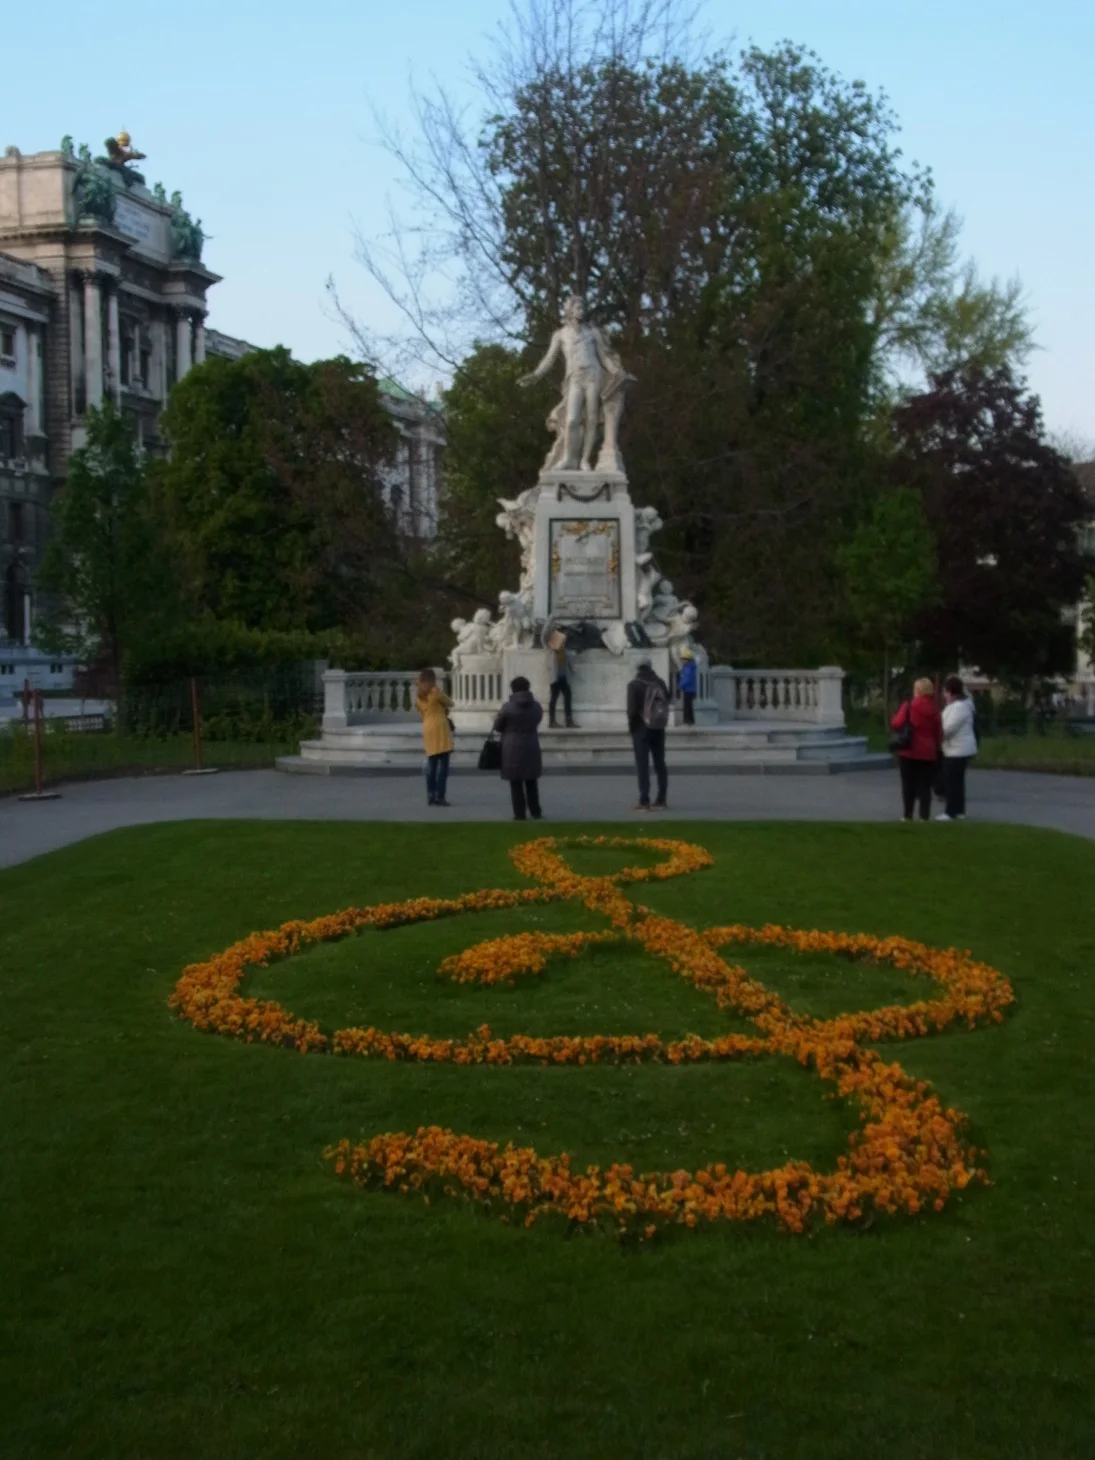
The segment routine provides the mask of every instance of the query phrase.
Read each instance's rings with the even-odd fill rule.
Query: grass
[[[149,774],[189,767],[194,764],[194,743],[190,734],[159,738],[128,737],[109,732],[80,732],[50,731],[43,736],[44,784],[53,785],[67,781],[131,774]],[[0,731],[0,795],[34,788],[34,739],[19,728]],[[204,744],[204,765],[236,768],[271,766],[277,756],[295,752],[299,744],[236,741],[215,741]]]
[[[773,1060],[738,1067],[460,1070],[314,1058],[200,1034],[170,1017],[165,1002],[181,967],[253,929],[359,902],[520,883],[504,852],[521,834],[510,825],[428,827],[217,822],[147,827],[102,836],[0,874],[0,1052],[6,1115],[0,1123],[1,1354],[0,1455],[14,1457],[485,1457],[925,1457],[960,1460],[1089,1456],[1092,1452],[1092,985],[1095,933],[1085,892],[1095,875],[1095,846],[1050,832],[972,825],[945,839],[920,826],[679,825],[716,855],[714,869],[642,890],[644,902],[701,926],[734,919],[903,934],[970,947],[1013,979],[1019,1004],[1001,1028],[890,1046],[893,1057],[969,1115],[994,1179],[933,1215],[792,1239],[770,1227],[681,1233],[637,1250],[545,1225],[523,1233],[456,1201],[422,1205],[334,1180],[320,1154],[333,1139],[430,1122],[599,1161],[625,1157],[645,1167],[720,1159],[755,1167],[793,1155],[830,1162],[844,1142],[849,1118],[806,1073]],[[365,934],[252,975],[249,987],[330,1022],[368,1016],[383,1027],[460,1033],[485,1020],[500,1030],[709,1032],[720,1026],[712,1004],[634,952],[603,948],[514,991],[456,988],[433,973],[444,954],[523,922],[547,929],[582,926],[584,912],[556,906]],[[898,973],[767,952],[744,961],[796,1006],[827,1013],[916,995]]]

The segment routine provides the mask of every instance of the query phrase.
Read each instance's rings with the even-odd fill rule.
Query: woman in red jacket
[[[920,820],[927,821],[930,816],[933,781],[943,736],[941,716],[934,698],[932,681],[926,677],[916,680],[912,699],[903,703],[891,720],[891,728],[896,732],[907,732],[908,742],[898,753],[905,821],[912,821],[914,804],[918,802]]]

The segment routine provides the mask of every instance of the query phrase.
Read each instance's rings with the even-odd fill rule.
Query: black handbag
[[[896,753],[907,749],[912,745],[913,735],[913,727],[911,721],[911,706],[906,702],[904,721],[895,729],[891,731],[889,743],[889,751]]]
[[[481,750],[478,763],[478,769],[482,771],[500,771],[502,762],[502,749],[500,740],[492,732],[485,741]]]

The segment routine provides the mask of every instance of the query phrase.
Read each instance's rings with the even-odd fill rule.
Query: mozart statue
[[[636,378],[626,373],[618,356],[609,347],[598,329],[585,322],[585,306],[582,297],[573,294],[565,302],[563,324],[554,334],[546,354],[534,371],[521,377],[518,384],[526,387],[546,376],[561,355],[565,366],[562,399],[549,415],[547,423],[556,438],[542,470],[593,470],[592,458],[599,425],[603,425],[603,438],[595,470],[624,472],[618,448],[618,430],[627,390]]]

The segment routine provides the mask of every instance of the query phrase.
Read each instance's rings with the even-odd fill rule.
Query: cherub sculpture
[[[667,641],[673,663],[679,668],[682,661],[680,650],[685,647],[690,648],[700,670],[707,668],[707,654],[695,641],[693,636],[699,617],[698,610],[688,600],[679,603],[669,618],[667,624]]]
[[[524,646],[531,642],[533,637],[533,622],[531,612],[518,594],[503,589],[499,595],[499,620],[491,627],[490,648],[496,652]]]
[[[463,656],[486,653],[490,651],[491,618],[490,609],[482,608],[476,611],[470,622],[460,618],[453,619],[451,629],[457,637],[457,644],[448,657],[452,666],[455,670]]]
[[[636,556],[636,605],[638,621],[645,622],[649,617],[652,610],[656,590],[661,578],[660,572],[653,560],[653,556],[648,550]]]
[[[648,553],[650,549],[650,538],[661,529],[664,524],[656,509],[650,506],[635,509],[635,543],[637,556]]]

